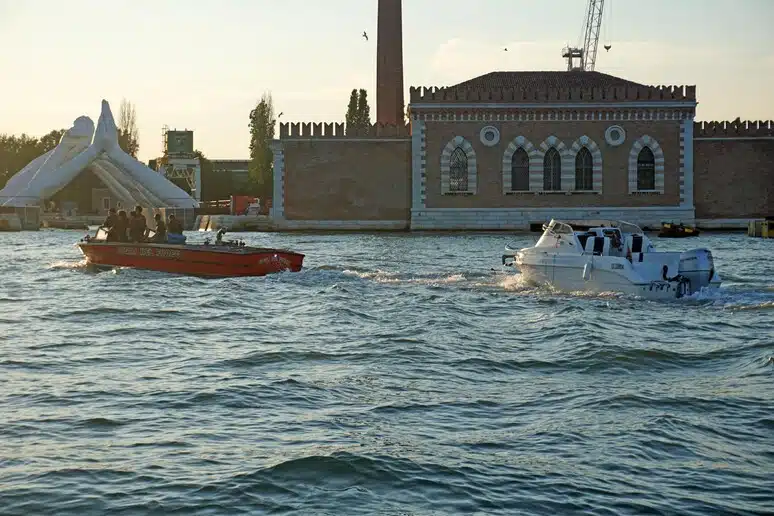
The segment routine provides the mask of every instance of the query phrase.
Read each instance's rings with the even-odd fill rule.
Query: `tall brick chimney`
[[[377,122],[384,124],[404,124],[403,60],[402,47],[402,0],[378,0],[377,57],[377,91],[376,96]]]

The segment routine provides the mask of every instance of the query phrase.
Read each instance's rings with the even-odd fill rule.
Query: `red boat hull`
[[[202,245],[183,245],[140,243],[127,243],[81,242],[78,246],[89,264],[108,267],[126,267],[197,276],[222,277],[243,276],[259,276],[286,271],[296,272],[301,271],[304,255],[290,251],[280,249]]]

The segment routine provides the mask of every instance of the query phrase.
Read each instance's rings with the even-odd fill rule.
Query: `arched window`
[[[575,191],[589,191],[593,190],[593,158],[591,152],[584,146],[579,151],[576,156],[575,163]]]
[[[655,159],[654,154],[648,146],[642,148],[637,158],[637,190],[655,190]]]
[[[450,158],[449,179],[449,190],[453,192],[458,191],[468,191],[468,161],[466,153],[459,145],[453,152]]]
[[[561,190],[561,157],[558,151],[552,147],[546,153],[544,157],[544,191],[556,191]]]
[[[513,153],[511,164],[511,191],[529,191],[529,157],[525,149],[519,148]]]

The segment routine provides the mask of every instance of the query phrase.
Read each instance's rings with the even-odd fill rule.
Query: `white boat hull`
[[[594,292],[599,293],[616,292],[651,299],[676,299],[719,288],[721,280],[715,269],[712,254],[708,249],[699,248],[681,252],[656,252],[647,236],[636,226],[623,222],[576,231],[567,224],[552,220],[534,247],[517,249],[507,245],[503,260],[503,265],[511,265],[518,269],[526,282],[538,285],[548,285],[557,290],[568,292]]]
[[[691,294],[677,281],[633,281],[615,271],[592,267],[569,265],[550,266],[521,263],[513,263],[526,282],[538,286],[543,286],[547,285],[556,290],[566,292],[620,293],[655,300],[663,300],[674,299]],[[713,290],[719,287],[720,281],[712,281],[707,288]]]

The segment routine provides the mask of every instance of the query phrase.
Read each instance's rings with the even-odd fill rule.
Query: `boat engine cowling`
[[[708,287],[715,274],[714,262],[711,251],[704,248],[700,248],[682,252],[680,256],[679,275],[689,281],[689,287],[688,289],[690,294],[697,292],[703,288]]]

